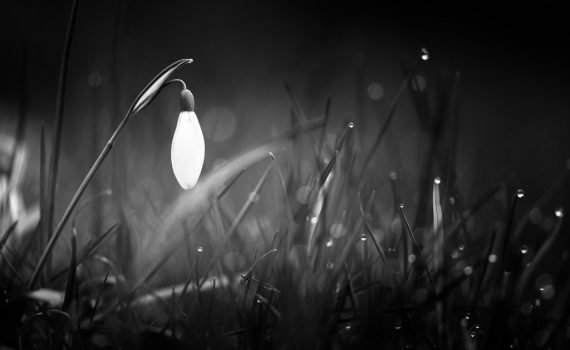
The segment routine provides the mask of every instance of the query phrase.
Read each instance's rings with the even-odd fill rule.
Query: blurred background
[[[221,161],[290,127],[290,102],[283,84],[289,83],[308,117],[322,117],[327,96],[332,100],[331,119],[326,132],[332,146],[345,121],[355,121],[356,146],[368,150],[405,75],[406,70],[424,46],[430,51],[430,60],[418,64],[416,89],[437,89],[436,80],[460,74],[458,114],[458,184],[465,198],[473,199],[498,181],[524,188],[532,204],[567,166],[570,123],[570,57],[567,40],[570,30],[561,2],[545,2],[532,6],[519,3],[510,7],[480,4],[359,2],[175,1],[84,1],[80,3],[71,52],[65,111],[56,214],[57,219],[88,169],[136,95],[163,68],[178,58],[193,58],[195,62],[176,73],[196,96],[196,110],[206,138],[205,174]],[[1,6],[0,146],[5,154],[11,153],[18,117],[25,117],[25,155],[22,185],[22,206],[29,209],[38,202],[39,128],[44,124],[48,145],[52,136],[59,67],[71,1],[5,1]],[[137,213],[137,204],[149,198],[161,209],[182,192],[170,170],[170,144],[178,116],[177,87],[169,87],[139,116],[133,119],[88,191],[93,195],[114,184],[122,193],[122,204]],[[405,201],[413,203],[421,162],[430,140],[419,121],[408,91],[403,96],[385,140],[371,162],[379,194],[389,194],[388,176],[393,169],[400,174]],[[242,179],[230,200],[241,204],[259,177],[263,165]],[[568,203],[568,184],[555,193],[551,208]],[[380,195],[377,201],[391,203],[392,198]]]

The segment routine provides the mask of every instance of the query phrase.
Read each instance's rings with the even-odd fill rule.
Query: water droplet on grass
[[[465,247],[463,244],[459,244],[458,249],[460,251],[464,251]]]
[[[519,198],[523,198],[525,194],[524,190],[520,189],[519,188],[516,192],[516,196]]]
[[[495,263],[497,260],[497,255],[495,254],[490,254],[488,258],[489,263]]]
[[[425,47],[421,49],[421,58],[424,62],[425,61],[429,60],[429,53],[428,51]]]
[[[326,243],[326,247],[332,247],[333,245],[334,244],[332,239],[329,239]]]
[[[439,177],[435,177],[434,179],[434,183],[439,185],[441,183],[441,179]]]
[[[360,240],[364,242],[367,240],[367,235],[364,233],[362,233],[360,237]]]
[[[564,216],[564,211],[562,207],[558,207],[558,209],[557,207],[554,213],[556,217],[561,218]]]
[[[521,254],[525,255],[525,253],[526,255],[528,251],[528,247],[526,245],[522,245],[520,249]]]
[[[203,248],[204,247],[200,246],[197,248],[197,252],[201,253],[202,251],[203,253]]]

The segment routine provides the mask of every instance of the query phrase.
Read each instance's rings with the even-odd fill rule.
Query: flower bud
[[[193,94],[187,89],[185,89],[181,91],[180,96],[180,105],[181,111],[194,111],[194,99]]]
[[[195,186],[201,173],[205,154],[205,146],[203,134],[196,115],[194,111],[194,100],[190,91],[185,89],[181,93],[181,110],[175,132],[173,138],[171,150],[171,158],[174,175],[182,188],[186,190]]]

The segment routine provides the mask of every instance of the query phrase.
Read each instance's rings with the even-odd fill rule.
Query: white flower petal
[[[193,111],[182,111],[179,116],[177,125],[172,142],[171,154],[171,158],[174,174],[180,185],[184,189],[189,189],[195,186],[201,173],[205,154],[205,147],[203,134],[196,115]]]

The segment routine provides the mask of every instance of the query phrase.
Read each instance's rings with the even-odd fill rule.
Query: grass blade
[[[411,238],[415,248],[419,256],[424,263],[425,266],[425,270],[431,284],[433,285],[433,280],[431,275],[425,258],[412,230],[406,217],[404,211],[404,205],[400,204],[399,208],[402,221]]]
[[[76,232],[73,232],[71,238],[71,257],[70,264],[68,270],[69,271],[67,281],[62,309],[64,312],[68,312],[72,300],[72,296],[75,289],[76,278],[77,260],[77,237]]]
[[[61,142],[61,138],[63,127],[63,121],[65,105],[65,97],[70,54],[71,50],[71,46],[79,4],[79,0],[74,0],[72,5],[71,14],[69,19],[60,67],[56,107],[55,134],[53,138],[49,173],[48,176],[46,220],[47,233],[48,237],[52,236],[55,207],[55,193],[58,173]],[[33,274],[31,282],[35,282],[36,274]],[[30,283],[29,288],[33,287],[33,283]]]

